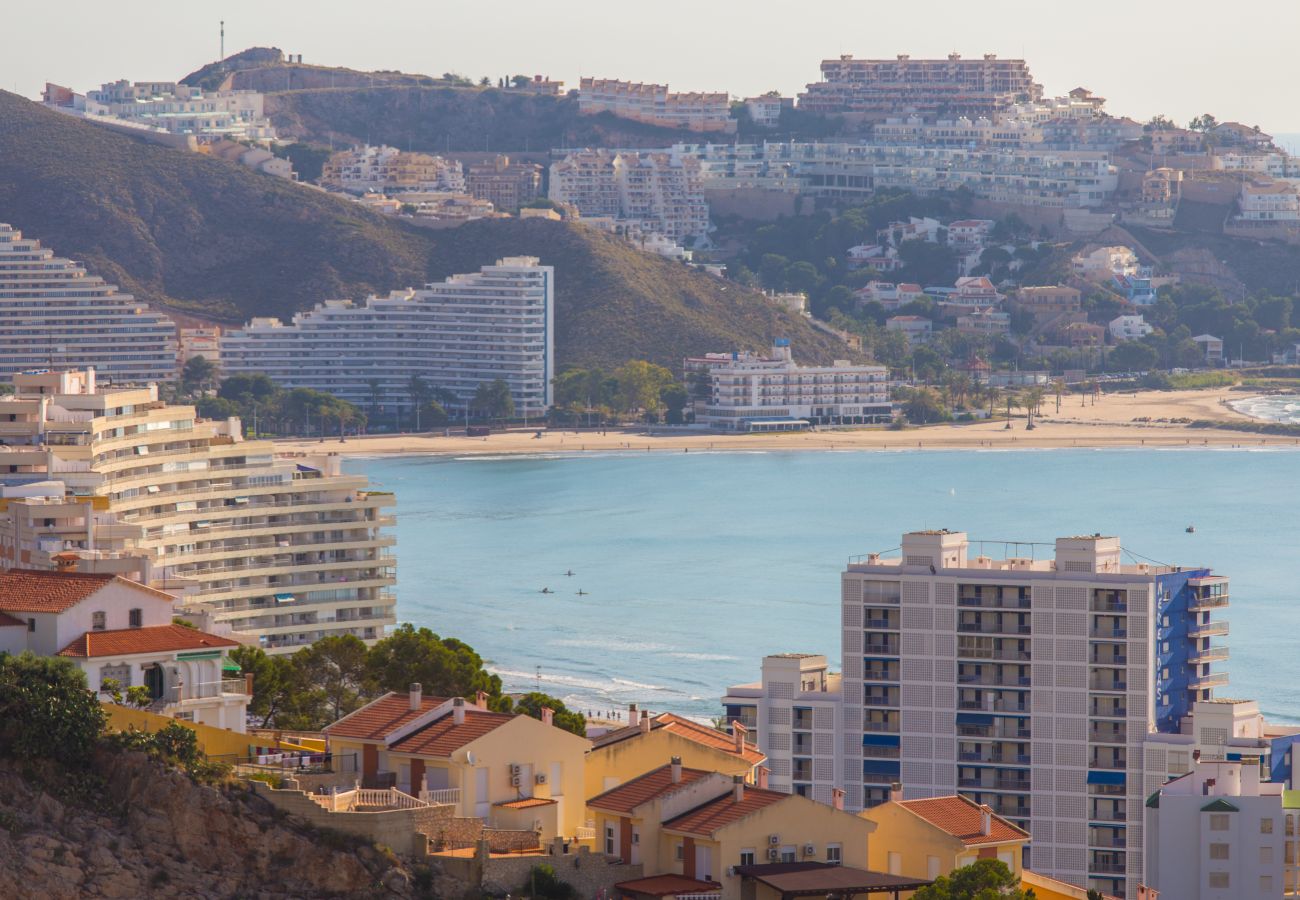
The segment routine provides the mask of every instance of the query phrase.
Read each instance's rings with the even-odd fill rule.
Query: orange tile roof
[[[555,804],[557,802],[553,799],[530,797],[512,801],[497,803],[494,806],[505,809],[526,809]]]
[[[671,777],[671,765],[665,765],[606,791],[588,800],[588,806],[598,808],[604,811],[627,814],[632,812],[635,808],[659,796],[712,774],[704,770],[683,767],[680,782],[674,783]]]
[[[721,796],[696,807],[680,816],[663,823],[662,829],[708,837],[721,828],[739,821],[758,811],[781,801],[790,799],[793,795],[769,790],[745,786],[742,801],[736,802],[731,789]]]
[[[26,627],[27,623],[24,621],[6,613],[0,611],[0,627]]]
[[[215,649],[240,646],[237,641],[176,624],[169,625],[87,632],[61,650],[58,655],[68,657],[91,658],[162,652]]]
[[[986,808],[963,796],[957,795],[936,798],[896,801],[899,806],[916,815],[943,831],[963,841],[967,846],[1027,840],[1030,834],[990,810],[991,822],[990,835],[981,834],[982,815]]]
[[[0,574],[0,610],[11,612],[62,613],[114,582],[118,582],[170,603],[176,599],[170,595],[117,575],[107,574],[69,573],[39,570],[10,569]]]
[[[729,734],[672,713],[660,713],[651,719],[651,730],[665,729],[695,742],[739,757],[752,766],[760,765],[767,757],[756,747],[747,744],[741,754],[735,754],[734,738]],[[642,732],[638,726],[626,726],[600,736],[593,741],[593,750],[625,740],[634,738]]]
[[[443,758],[448,757],[456,750],[514,719],[515,715],[479,711],[467,707],[464,724],[455,725],[453,713],[449,713],[391,745],[390,749],[398,752]]]
[[[326,727],[323,731],[330,736],[360,739],[364,741],[383,742],[387,735],[420,716],[445,703],[447,698],[433,697],[422,697],[419,710],[414,711],[409,708],[409,694],[390,692]]]
[[[714,892],[722,887],[718,882],[698,880],[677,874],[662,874],[619,883],[614,886],[621,892],[653,897],[672,897],[678,894],[697,894]]]

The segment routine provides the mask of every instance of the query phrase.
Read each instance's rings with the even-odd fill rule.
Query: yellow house
[[[726,775],[743,775],[749,784],[759,783],[759,769],[767,758],[758,748],[746,742],[744,728],[728,734],[671,713],[639,715],[633,705],[629,710],[629,725],[596,737],[587,755],[585,796],[590,797],[637,777],[677,756],[685,766]]]
[[[716,894],[723,900],[741,900],[744,875],[738,868],[773,863],[814,863],[866,867],[868,837],[875,828],[872,822],[803,797],[762,789],[746,784],[743,777],[687,768],[675,760],[590,799],[587,805],[596,822],[598,849],[632,862],[641,862],[648,880],[660,876],[676,876],[696,882],[696,890],[681,889],[677,893]],[[618,886],[626,896],[650,895],[642,882]]]
[[[1023,870],[1021,874],[1021,888],[1026,891],[1033,890],[1036,900],[1088,900],[1088,892],[1085,888],[1044,876],[1029,870]],[[1111,896],[1102,894],[1104,900],[1115,900]]]
[[[590,741],[555,726],[545,710],[543,720],[493,712],[461,698],[426,698],[415,684],[409,694],[389,693],[332,724],[324,730],[336,767],[345,771],[354,764],[363,788],[393,787],[423,799],[455,804],[459,816],[481,818],[494,828],[539,830],[543,843],[557,836],[576,837],[586,818],[584,803],[584,756]]]
[[[995,813],[988,807],[977,804],[962,795],[910,800],[894,799],[858,814],[877,826],[868,854],[869,868],[892,874],[932,880],[983,858],[999,858],[1017,876],[1021,874],[1023,851],[1030,838],[1030,834]]]

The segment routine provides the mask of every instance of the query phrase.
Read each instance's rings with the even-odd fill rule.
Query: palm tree
[[[1024,403],[1027,413],[1027,424],[1026,429],[1031,430],[1035,427],[1034,420],[1034,415],[1040,411],[1042,401],[1046,392],[1041,386],[1035,386],[1028,389],[1025,394]]]
[[[1056,404],[1056,413],[1059,415],[1061,408],[1062,396],[1066,389],[1063,379],[1058,379],[1052,384],[1055,392]]]
[[[419,432],[419,419],[421,407],[429,401],[431,394],[429,386],[425,379],[420,374],[415,374],[410,377],[407,387],[414,411],[415,431]]]
[[[1021,398],[1016,394],[1009,390],[1006,392],[1007,418],[1005,428],[1010,430],[1012,427],[1011,420],[1013,407],[1018,408],[1022,406]]]

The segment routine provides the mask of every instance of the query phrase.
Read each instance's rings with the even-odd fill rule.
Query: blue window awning
[[[894,735],[863,733],[862,742],[863,746],[900,746],[900,735]]]
[[[277,593],[275,596],[275,600],[282,603],[287,602],[292,602],[296,599],[294,595],[290,593]]]
[[[1106,785],[1124,785],[1126,782],[1126,773],[1122,771],[1088,771],[1087,784]]]
[[[890,775],[898,775],[900,771],[900,762],[896,760],[863,760],[863,773]]]
[[[964,724],[969,725],[990,725],[994,724],[994,718],[991,714],[973,713],[958,713],[956,717],[956,723],[960,725]]]

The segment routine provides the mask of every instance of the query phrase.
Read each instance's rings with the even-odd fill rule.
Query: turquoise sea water
[[[1300,453],[1284,450],[1193,450],[627,453],[523,458],[384,458],[351,460],[347,465],[398,496],[398,617],[471,643],[514,690],[539,686],[584,710],[638,704],[705,717],[719,712],[718,698],[729,685],[756,679],[762,654],[786,651],[823,652],[839,664],[839,574],[850,555],[897,547],[902,531],[930,526],[966,530],[992,555],[1004,553],[1003,541],[1051,541],[1058,535],[1100,532],[1120,535],[1127,549],[1160,562],[1210,566],[1231,578],[1231,686],[1220,695],[1257,698],[1269,716],[1300,721],[1300,557],[1294,525],[1300,505]]]

